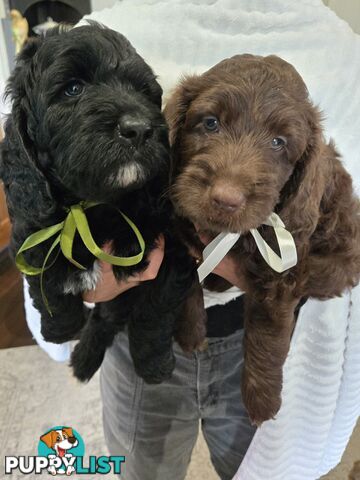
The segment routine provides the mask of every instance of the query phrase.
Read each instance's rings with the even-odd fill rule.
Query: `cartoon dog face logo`
[[[68,461],[73,455],[67,452],[78,445],[78,441],[73,433],[73,429],[69,427],[63,427],[60,429],[54,429],[41,436],[40,440],[44,442],[47,447],[55,451],[57,455],[47,455],[50,460],[56,457],[64,458],[65,457]],[[56,469],[54,465],[50,465],[48,469],[49,473],[53,475],[62,474],[71,475],[76,469],[71,465],[66,466],[66,471],[64,468]]]

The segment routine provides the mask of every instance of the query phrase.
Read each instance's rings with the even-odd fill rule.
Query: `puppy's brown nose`
[[[121,117],[118,123],[118,131],[120,136],[129,141],[137,147],[147,139],[151,137],[153,133],[153,129],[150,121],[134,115],[128,114]]]
[[[215,185],[212,190],[211,197],[211,201],[214,208],[230,213],[235,211],[244,205],[245,201],[245,196],[240,192],[232,186],[222,185]]]

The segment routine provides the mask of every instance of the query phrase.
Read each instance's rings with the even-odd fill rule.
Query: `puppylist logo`
[[[86,474],[101,474],[105,475],[110,473],[121,474],[121,468],[125,460],[125,456],[100,456],[102,457],[90,456],[86,462],[84,458],[85,450],[85,446],[83,440],[77,431],[70,427],[62,426],[56,426],[41,435],[38,446],[38,456],[5,456],[5,474],[10,475],[17,471],[25,475],[33,473],[40,474],[46,470],[53,476],[59,475]]]

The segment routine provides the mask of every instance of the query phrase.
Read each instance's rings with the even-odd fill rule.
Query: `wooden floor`
[[[19,273],[9,255],[7,249],[0,251],[0,348],[5,348],[22,346],[34,344],[31,334],[27,327],[25,318],[23,293],[22,284],[22,279]]]
[[[0,348],[24,346],[34,344],[30,331],[28,330],[25,318],[22,279],[10,256],[8,247],[10,240],[10,235],[11,227],[6,204],[5,194],[3,186],[0,181]],[[1,130],[0,132],[0,141],[1,139]]]

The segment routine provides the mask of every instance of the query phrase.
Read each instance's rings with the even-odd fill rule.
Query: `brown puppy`
[[[236,259],[239,282],[246,293],[245,354],[242,391],[244,401],[252,421],[258,424],[275,416],[281,406],[282,368],[287,355],[294,324],[294,312],[301,299],[311,296],[321,300],[340,295],[344,290],[357,284],[360,276],[360,205],[353,192],[351,178],[342,165],[332,143],[325,143],[320,122],[320,115],[309,99],[307,89],[301,77],[291,65],[276,56],[263,57],[248,55],[239,55],[223,61],[202,75],[185,78],[169,100],[165,112],[169,124],[174,160],[172,197],[178,213],[205,231],[215,235],[223,231],[244,233],[230,253]],[[273,210],[277,212],[296,241],[299,264],[282,274],[276,273],[264,262],[248,229],[257,228],[273,249],[277,250],[271,228],[261,226]],[[193,247],[200,244],[190,223],[186,235]]]

